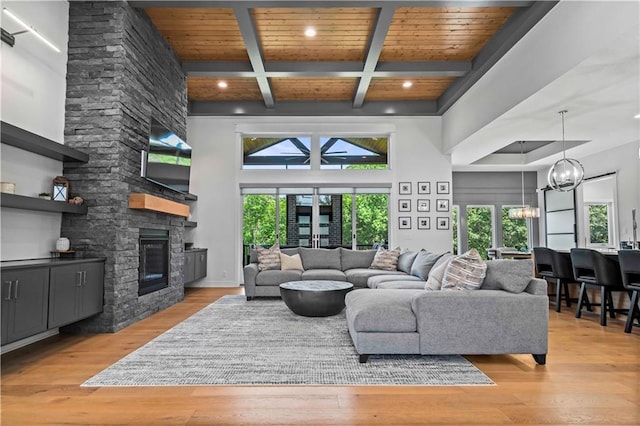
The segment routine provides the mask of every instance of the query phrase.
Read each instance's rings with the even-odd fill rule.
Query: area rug
[[[221,298],[83,383],[84,387],[120,386],[259,385],[417,385],[440,386],[463,385],[493,385],[492,381],[462,356],[371,356],[366,364],[360,364],[348,332],[344,312],[332,317],[311,318],[294,315],[280,299],[255,300],[247,302],[243,296],[232,295]]]

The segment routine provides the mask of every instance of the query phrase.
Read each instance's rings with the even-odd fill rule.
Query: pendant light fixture
[[[517,208],[511,208],[508,212],[508,217],[514,219],[518,219],[539,218],[539,208],[525,206],[524,187],[524,169],[525,161],[523,145],[524,145],[524,141],[520,141],[521,155],[522,162],[521,179],[522,201],[522,206]]]
[[[564,117],[568,110],[563,110],[558,112],[560,113],[562,120],[562,130],[563,158],[555,163],[550,169],[548,173],[548,185],[554,190],[563,192],[567,192],[573,190],[581,184],[584,178],[584,169],[581,163],[577,159],[566,158],[565,141]]]

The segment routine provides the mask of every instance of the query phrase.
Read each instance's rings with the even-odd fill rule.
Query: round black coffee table
[[[353,285],[349,283],[340,281],[316,280],[288,282],[279,285],[282,298],[291,311],[301,316],[316,317],[331,316],[339,313],[345,308],[345,295],[353,289]]]

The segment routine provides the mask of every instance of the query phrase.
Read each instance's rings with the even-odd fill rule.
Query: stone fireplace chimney
[[[70,192],[83,198],[88,207],[87,216],[64,215],[61,235],[69,238],[73,247],[80,255],[106,257],[105,274],[105,306],[102,314],[72,326],[72,331],[89,332],[114,332],[182,300],[184,293],[182,270],[183,265],[184,217],[127,208],[129,193],[146,193],[180,202],[185,199],[182,195],[155,185],[140,177],[140,152],[147,147],[151,117],[163,123],[181,137],[186,140],[187,101],[185,76],[176,56],[142,10],[132,8],[125,2],[71,2],[70,7],[65,136],[65,144],[89,154],[89,162],[80,166],[65,163],[64,174],[70,181]],[[167,287],[148,294],[138,295],[140,229],[168,231],[169,237],[169,281]]]

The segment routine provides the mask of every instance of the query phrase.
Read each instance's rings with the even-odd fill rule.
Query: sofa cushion
[[[302,271],[296,270],[287,270],[283,271],[279,270],[264,270],[259,273],[256,277],[255,281],[257,286],[261,286],[276,285],[280,284],[284,282],[293,281],[298,281],[301,279]]]
[[[392,250],[388,250],[383,247],[379,247],[370,266],[370,267],[374,269],[378,269],[388,271],[397,271],[397,266],[398,260],[400,253],[400,248],[398,247]]]
[[[533,276],[533,261],[530,259],[519,260],[505,259],[499,259],[486,262],[487,267],[486,276],[480,289],[487,290],[503,290],[514,293],[520,293],[524,291]]]
[[[341,270],[341,266],[340,249],[304,248],[298,249],[302,259],[303,266],[305,270],[316,269],[330,269]]]
[[[279,246],[276,242],[276,244],[269,248],[257,247],[258,259],[258,267],[260,271],[278,269],[280,269],[280,253]]]
[[[442,286],[442,282],[447,268],[452,260],[454,259],[454,255],[446,255],[441,257],[431,270],[425,286],[425,290],[440,290]],[[444,259],[442,262],[439,260]]]
[[[443,254],[438,254],[429,252],[425,250],[421,250],[417,255],[411,267],[411,274],[421,279],[427,281],[429,273],[432,268],[437,261]]]
[[[299,247],[292,247],[290,248],[280,248],[280,252],[291,256],[297,254],[299,254]]]
[[[415,259],[418,254],[418,251],[405,251],[400,253],[398,260],[397,266],[397,270],[410,274],[412,265]]]
[[[348,320],[355,331],[360,332],[417,332],[417,321],[412,308],[412,301],[416,294],[425,291],[405,290],[375,290],[359,289],[347,293],[345,300]]]
[[[345,271],[349,269],[362,268],[368,268],[372,263],[377,250],[355,250],[340,248],[341,256],[341,270]]]
[[[385,270],[357,268],[345,271],[344,271],[348,282],[352,283],[356,287],[367,287],[367,282],[370,277],[378,275],[404,275],[404,273],[397,271],[385,271]]]
[[[423,290],[425,286],[425,282],[421,280],[413,281],[404,281],[399,280],[395,281],[389,281],[380,283],[377,288],[380,289],[408,289]]]
[[[342,281],[346,281],[346,277],[344,272],[339,270],[331,269],[314,269],[310,270],[307,270],[302,273],[301,280],[327,280]]]
[[[446,269],[442,283],[442,289],[455,290],[477,290],[482,284],[486,274],[487,266],[483,259],[480,256],[476,249],[472,249],[465,253],[452,259]]]
[[[407,281],[416,281],[425,282],[417,277],[410,275],[388,274],[386,275],[377,275],[369,277],[367,281],[367,286],[374,289],[379,287],[380,284],[389,281],[400,281],[398,280]]]
[[[286,254],[281,252],[280,255],[281,270],[300,270],[300,271],[304,270],[301,259],[299,254],[291,255]]]

